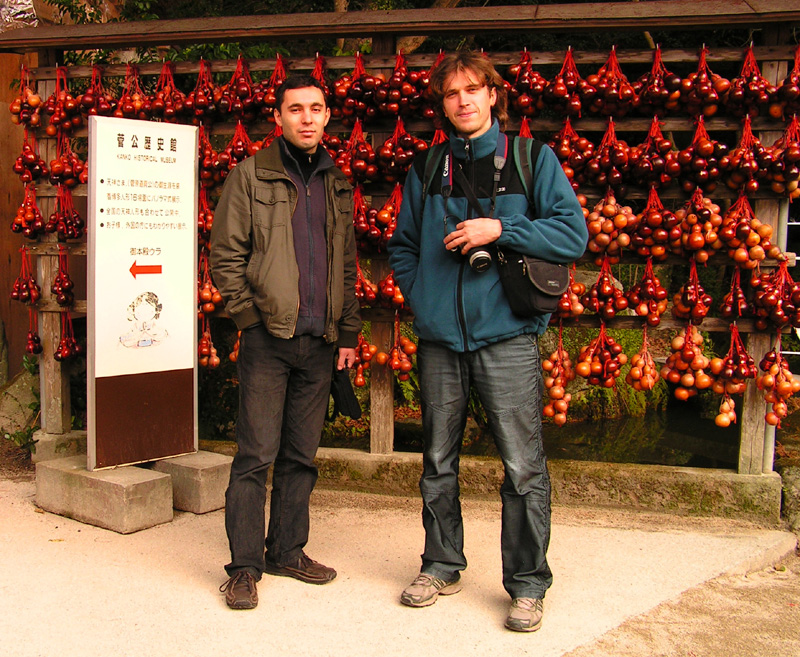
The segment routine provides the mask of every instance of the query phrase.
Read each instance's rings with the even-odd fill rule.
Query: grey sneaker
[[[514,598],[505,621],[505,627],[513,631],[526,632],[532,632],[537,630],[541,627],[543,615],[543,600],[536,598]]]
[[[426,573],[420,573],[415,579],[403,592],[400,599],[402,604],[413,607],[424,607],[434,604],[439,595],[449,595],[454,594],[460,591],[462,587],[459,574],[454,580],[447,582],[442,579]]]

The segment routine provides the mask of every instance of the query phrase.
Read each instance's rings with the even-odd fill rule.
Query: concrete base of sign
[[[225,504],[225,493],[228,483],[232,457],[206,451],[199,451],[195,453],[161,460],[152,465],[154,470],[170,475],[172,480],[173,502],[175,509],[200,514],[224,508]]]
[[[36,463],[36,502],[44,510],[89,524],[126,534],[171,521],[173,517],[172,488],[169,475],[144,468],[131,466],[91,472],[86,470],[86,456],[75,456]]]
[[[73,431],[62,434],[51,434],[39,429],[33,436],[35,442],[35,451],[32,455],[32,461],[35,463],[79,455],[84,455],[84,466],[87,449],[87,431]]]

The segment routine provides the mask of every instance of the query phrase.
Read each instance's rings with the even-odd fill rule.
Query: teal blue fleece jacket
[[[389,259],[396,280],[415,316],[413,327],[419,338],[436,342],[456,352],[466,352],[522,334],[542,334],[547,327],[549,315],[526,319],[512,313],[503,291],[496,265],[481,273],[473,271],[463,258],[448,252],[444,245],[444,216],[450,215],[447,232],[454,230],[456,219],[476,216],[459,186],[455,184],[447,203],[442,195],[442,165],[429,185],[423,212],[422,187],[426,157],[422,155],[415,160],[406,180],[396,230],[388,245]],[[509,154],[499,182],[494,215],[502,224],[502,232],[495,244],[555,263],[571,263],[584,253],[588,236],[583,213],[572,188],[552,150],[544,145],[535,166],[533,189],[534,211],[527,200],[521,180]],[[451,134],[450,145],[455,163],[460,164],[477,195],[486,216],[489,212],[499,125],[495,120],[489,131],[469,141]]]

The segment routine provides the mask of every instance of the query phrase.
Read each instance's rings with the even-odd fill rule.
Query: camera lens
[[[468,252],[467,256],[470,267],[475,271],[479,273],[486,271],[491,265],[492,260],[491,255],[488,250],[479,247],[475,247]]]

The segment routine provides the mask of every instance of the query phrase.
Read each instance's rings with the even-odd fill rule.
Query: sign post
[[[87,470],[149,461],[197,451],[197,334],[196,277],[197,167],[198,133],[197,127],[94,116],[89,121],[88,251],[87,364],[88,399]]]

